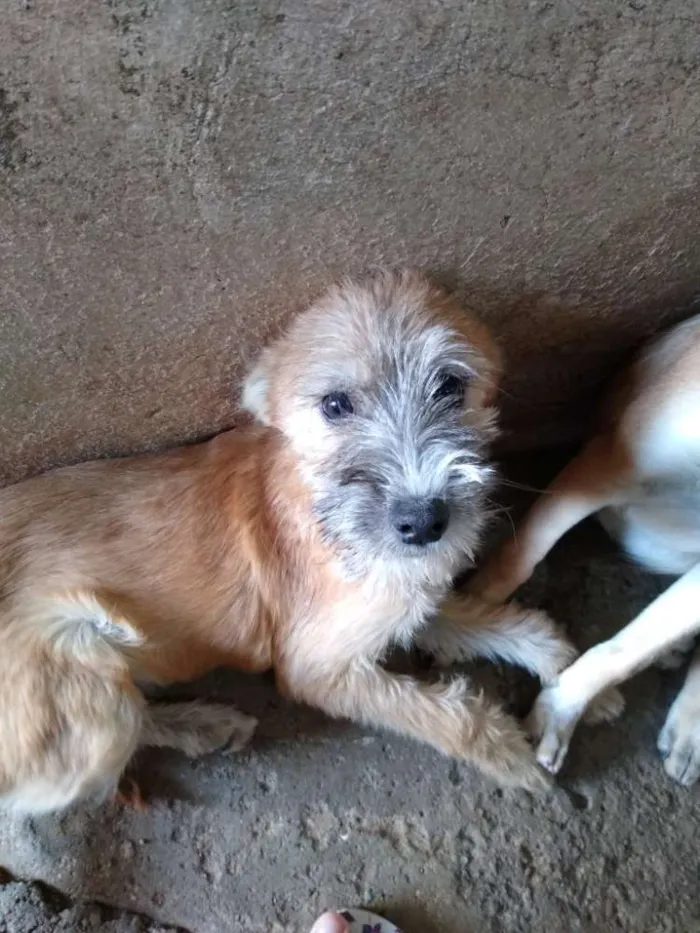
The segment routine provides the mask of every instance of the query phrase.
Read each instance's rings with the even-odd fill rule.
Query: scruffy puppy
[[[471,582],[471,592],[493,603],[505,600],[533,571],[557,541],[568,530],[589,515],[599,511],[601,521],[631,557],[654,571],[680,575],[679,579],[614,638],[589,650],[541,693],[532,715],[533,733],[540,738],[538,760],[552,772],[560,770],[573,732],[583,712],[600,692],[623,681],[661,657],[677,662],[679,653],[689,650],[700,627],[700,319],[697,315],[651,343],[621,379],[607,405],[599,431],[536,503],[517,534]],[[681,784],[690,785],[700,777],[700,648],[694,655],[683,689],[671,708],[658,742],[667,773]]]
[[[499,363],[485,329],[416,272],[382,273],[361,284],[344,283],[295,319],[280,340],[266,349],[244,388],[244,403],[260,424],[227,433],[210,442],[160,455],[92,463],[64,469],[0,491],[0,800],[34,812],[62,807],[83,796],[109,793],[138,745],[172,746],[195,756],[229,743],[242,746],[253,732],[254,720],[216,704],[147,704],[139,686],[190,680],[220,665],[254,672],[274,668],[280,690],[336,716],[395,730],[433,744],[445,753],[474,761],[501,780],[533,787],[546,781],[520,728],[500,708],[468,690],[464,679],[430,685],[385,671],[378,662],[392,644],[419,641],[446,663],[479,654],[504,657],[549,680],[573,658],[574,652],[543,614],[495,610],[475,622],[447,592],[456,573],[472,559],[485,518],[485,495],[492,473],[484,455],[493,424],[492,398]]]

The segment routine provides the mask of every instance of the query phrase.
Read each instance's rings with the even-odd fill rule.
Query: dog
[[[264,350],[244,386],[243,405],[256,421],[204,443],[156,455],[87,463],[51,472],[0,491],[0,802],[28,813],[60,809],[87,797],[105,798],[112,792],[138,746],[174,747],[194,757],[224,746],[240,748],[250,739],[257,722],[233,709],[213,703],[148,703],[145,688],[191,680],[219,666],[257,673],[272,668],[281,693],[338,717],[416,737],[448,755],[469,760],[505,783],[540,789],[549,781],[518,722],[470,687],[463,677],[431,684],[389,672],[380,663],[391,646],[417,644],[448,665],[480,654],[522,665],[547,683],[575,657],[576,651],[546,614],[510,607],[485,611],[478,619],[450,588],[455,576],[472,563],[489,510],[487,497],[494,473],[486,452],[495,427],[493,402],[500,362],[488,330],[418,271],[378,272],[359,282],[343,282],[293,319],[282,335]]]
[[[588,516],[597,513],[602,523],[632,559],[651,570],[680,578],[614,638],[589,650],[542,691],[531,715],[531,730],[539,742],[537,760],[552,773],[561,769],[575,726],[590,703],[600,694],[658,660],[674,664],[692,647],[694,637],[700,630],[700,315],[678,325],[651,343],[619,378],[605,404],[597,432],[536,503],[517,532],[474,577],[468,587],[473,596],[493,604],[506,600],[528,577],[564,533]],[[682,785],[691,786],[700,776],[700,648],[693,656],[683,688],[671,708],[657,743],[668,775]]]

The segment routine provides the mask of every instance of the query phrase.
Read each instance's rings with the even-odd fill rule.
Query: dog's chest
[[[417,632],[436,611],[445,594],[445,587],[429,586],[422,582],[390,579],[382,581],[381,585],[371,581],[357,593],[357,609],[369,631],[375,631],[378,639],[387,644],[392,643],[408,644],[415,636]]]

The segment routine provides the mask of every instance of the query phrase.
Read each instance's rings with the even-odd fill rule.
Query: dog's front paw
[[[462,736],[462,746],[458,751],[459,756],[473,760],[500,784],[522,788],[537,792],[551,788],[551,779],[538,762],[526,734],[516,720],[499,707],[482,698],[478,698],[479,710],[476,716],[471,716]]]
[[[658,740],[658,749],[664,761],[664,769],[673,780],[684,786],[692,786],[700,777],[700,709],[694,704],[684,703],[681,696],[672,706]]]
[[[625,701],[621,692],[617,688],[613,687],[607,689],[592,701],[587,708],[583,717],[583,722],[588,725],[594,725],[613,721],[619,717],[623,711],[625,706]]]
[[[563,764],[576,726],[584,711],[583,709],[566,698],[557,683],[543,689],[538,697],[526,724],[528,731],[537,744],[536,757],[539,764],[552,774],[558,773]]]
[[[516,725],[517,732],[505,740],[495,763],[494,775],[499,782],[507,786],[519,787],[534,792],[540,792],[550,789],[552,785],[552,780],[550,775],[539,762],[527,737]]]

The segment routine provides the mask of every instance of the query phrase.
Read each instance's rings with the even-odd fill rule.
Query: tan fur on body
[[[492,605],[507,599],[522,584],[563,534],[587,516],[598,513],[603,524],[635,560],[655,571],[680,575],[678,580],[613,639],[588,651],[541,692],[531,718],[532,731],[539,739],[538,760],[552,772],[560,769],[577,722],[595,698],[654,662],[677,663],[681,652],[689,650],[700,627],[700,317],[693,317],[651,343],[621,377],[605,405],[598,431],[537,501],[517,532],[470,582],[470,593]],[[667,773],[679,782],[688,785],[700,778],[700,651],[690,665],[686,683],[671,710],[658,742]]]
[[[506,657],[549,680],[573,658],[573,651],[543,614],[491,611],[475,622],[456,598],[449,600],[443,618],[433,619],[455,575],[469,559],[485,515],[481,492],[490,468],[474,454],[440,446],[463,429],[479,436],[488,430],[498,358],[485,330],[417,273],[385,274],[360,285],[345,284],[295,320],[286,334],[264,354],[246,386],[245,403],[264,424],[228,433],[207,443],[154,456],[85,464],[51,473],[0,492],[0,801],[27,810],[51,810],[88,795],[110,793],[138,744],[170,745],[194,756],[229,743],[239,747],[252,735],[255,720],[216,704],[147,705],[137,684],[184,682],[222,665],[256,673],[274,667],[279,687],[288,695],[339,716],[412,735],[450,754],[469,759],[506,781],[539,787],[544,778],[518,726],[495,705],[471,693],[464,679],[432,685],[387,673],[378,663],[391,644],[421,640],[446,663],[478,654]],[[432,494],[444,485],[456,516],[440,541],[411,556],[394,542],[384,516],[385,487],[393,482]],[[421,413],[420,400],[411,409],[402,394],[423,391],[413,378],[401,383],[402,367],[431,366],[430,353],[453,354],[470,375],[457,428],[454,413],[436,406],[434,420],[445,419],[445,438],[426,415],[423,441],[411,439],[410,411]],[[319,411],[319,398],[333,387],[332,378],[352,393],[359,411],[366,410],[364,430],[348,445],[349,425],[327,425]],[[397,427],[384,409],[392,404],[406,423]],[[354,455],[367,444],[366,461],[358,466]],[[393,443],[391,471],[381,460]],[[376,507],[376,524],[365,524]],[[364,475],[375,466],[381,478]]]

